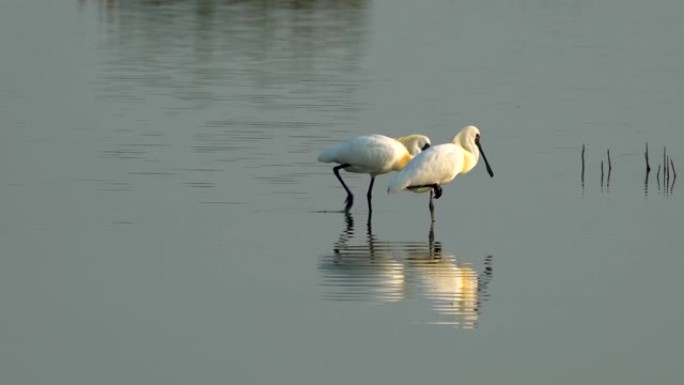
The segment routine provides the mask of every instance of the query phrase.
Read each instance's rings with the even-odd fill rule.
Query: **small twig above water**
[[[650,171],[651,170],[649,162],[648,145],[647,141],[645,144],[645,151],[644,155],[645,157],[646,169],[644,183],[644,194],[646,198],[648,195],[648,183]]]
[[[670,163],[672,168],[673,176],[672,183],[670,186],[670,194],[672,194],[674,187],[677,175],[674,166],[672,159],[670,157]]]
[[[612,163],[610,155],[610,151],[611,150],[607,149],[608,169],[608,173],[606,183],[607,192],[610,186],[610,182],[612,169]]]
[[[608,165],[609,175],[612,168],[612,164],[610,155],[610,151],[608,148],[607,150]]]
[[[663,171],[662,169],[663,175],[663,182],[665,182],[666,178],[667,158],[666,148],[664,145],[663,150]]]
[[[600,164],[601,168],[601,191],[603,191],[604,179],[604,163],[602,159]]]
[[[666,171],[665,173],[666,177],[666,181],[665,185],[666,187],[666,191],[668,191],[667,188],[669,187],[670,183],[670,169],[669,160],[671,159],[668,157],[670,156],[666,157],[665,165]]]
[[[585,185],[585,145],[583,142],[582,146],[581,157],[581,179],[582,193],[584,193]]]
[[[670,157],[670,164],[672,169],[673,175],[673,182],[675,178],[676,179],[677,176],[676,171],[672,160]]]

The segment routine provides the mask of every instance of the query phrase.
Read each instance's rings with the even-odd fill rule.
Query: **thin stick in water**
[[[669,157],[670,156],[666,157],[665,166],[666,171],[665,172],[666,177],[665,182],[666,192],[669,187],[670,183],[670,172]]]
[[[673,180],[674,182],[674,178],[675,180],[677,176],[676,171],[672,160],[670,157],[670,163],[673,174]]]
[[[581,157],[581,179],[582,191],[584,191],[585,181],[585,145],[583,142],[582,146]]]
[[[610,155],[610,150],[608,149],[607,148],[608,167],[608,173],[606,183],[606,185],[607,193],[610,185],[611,174],[612,170],[612,163]]]
[[[610,151],[611,150],[607,149],[608,166],[609,173],[610,175],[610,170],[612,170],[612,164],[610,155]]]
[[[672,194],[674,187],[677,175],[674,166],[672,159],[670,157],[670,163],[672,167],[673,177],[672,182],[670,186],[670,195]]]
[[[645,157],[646,169],[644,183],[644,194],[646,198],[648,195],[648,185],[650,170],[651,170],[649,162],[648,145],[647,141],[645,144],[645,151],[644,155]]]
[[[665,182],[666,176],[666,168],[667,164],[666,155],[666,148],[664,145],[663,150],[663,171],[662,169],[663,175],[663,182]]]

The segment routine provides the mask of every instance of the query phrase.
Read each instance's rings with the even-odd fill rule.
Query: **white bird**
[[[323,151],[318,158],[318,162],[335,163],[339,164],[332,169],[335,175],[347,192],[347,197],[345,201],[345,212],[349,212],[353,204],[353,194],[342,179],[339,173],[340,168],[349,172],[370,174],[371,178],[367,194],[369,211],[373,212],[371,203],[373,184],[376,176],[382,174],[403,169],[416,154],[430,147],[430,139],[423,135],[415,134],[395,139],[381,135],[357,136],[343,143],[331,146]]]
[[[442,185],[449,183],[459,174],[465,174],[475,167],[481,154],[485,162],[488,174],[493,178],[493,172],[480,145],[480,132],[478,128],[469,124],[454,136],[451,143],[440,144],[420,153],[411,160],[408,165],[390,179],[388,186],[388,193],[395,193],[404,189],[418,193],[430,191],[429,205],[432,222],[434,222],[434,209],[433,198],[438,199],[442,194]]]

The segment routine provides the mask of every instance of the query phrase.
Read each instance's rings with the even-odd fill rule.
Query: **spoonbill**
[[[354,198],[352,193],[339,174],[340,169],[355,173],[368,173],[371,177],[367,193],[369,211],[372,212],[371,200],[373,187],[376,176],[393,171],[398,171],[404,168],[415,155],[430,147],[431,141],[426,135],[414,134],[396,139],[381,135],[360,136],[354,137],[343,143],[330,146],[319,155],[318,162],[339,164],[333,168],[333,172],[347,193],[344,212],[349,212],[353,204]]]
[[[454,180],[457,175],[466,173],[475,167],[481,154],[485,162],[487,171],[492,178],[493,172],[482,149],[480,141],[480,132],[478,128],[469,124],[454,136],[451,143],[440,144],[418,154],[398,173],[391,178],[388,185],[388,193],[395,193],[402,190],[407,190],[418,193],[430,191],[429,207],[433,224],[434,220],[434,214],[433,193],[436,200],[442,196],[442,185],[447,184]]]

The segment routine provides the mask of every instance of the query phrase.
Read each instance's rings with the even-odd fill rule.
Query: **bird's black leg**
[[[340,182],[347,193],[347,197],[345,200],[345,207],[344,211],[349,212],[353,204],[354,197],[352,193],[343,180],[339,174],[339,170],[350,166],[351,165],[346,163],[337,166],[332,169],[335,175]]]
[[[408,186],[407,189],[412,190],[422,188],[431,188],[434,193],[434,199],[439,199],[442,195],[442,189],[440,185],[438,184],[428,184],[424,185],[420,185]]]
[[[374,184],[375,176],[371,176],[371,179],[367,193],[367,199],[368,203],[369,213],[372,213],[372,206],[371,202],[372,198],[372,192]]]
[[[430,194],[429,207],[431,216],[431,220],[433,224],[435,222],[434,213],[433,194],[433,190],[430,190]]]
[[[439,199],[442,195],[442,187],[437,184],[436,184],[432,185],[432,186],[435,193],[434,199]]]

